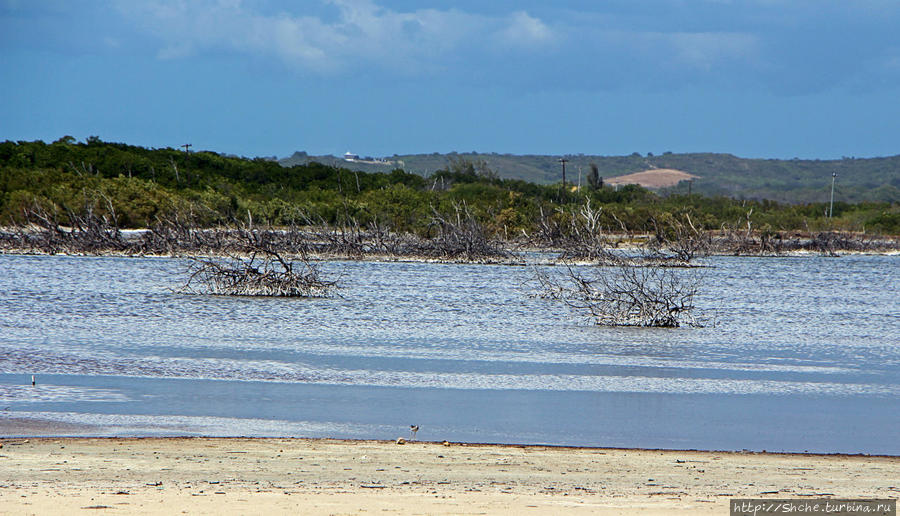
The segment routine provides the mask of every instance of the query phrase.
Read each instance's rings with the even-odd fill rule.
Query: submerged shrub
[[[552,276],[537,268],[536,275],[541,288],[541,297],[561,300],[567,305],[580,311],[586,311],[598,325],[609,326],[676,327],[684,325],[702,326],[692,315],[695,309],[694,298],[698,292],[701,278],[696,269],[683,269],[651,265],[639,266],[628,264],[612,267],[593,267],[587,272],[580,272],[569,266],[564,276]]]
[[[272,251],[253,252],[249,257],[209,258],[192,258],[188,268],[189,278],[181,290],[187,292],[214,295],[241,296],[314,297],[327,297],[337,286],[337,282],[322,278],[317,266],[308,260],[290,261],[283,259],[279,254]]]

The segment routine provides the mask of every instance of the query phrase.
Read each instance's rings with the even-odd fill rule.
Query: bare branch
[[[541,290],[541,297],[560,300],[572,308],[589,313],[597,325],[612,326],[677,327],[683,325],[700,326],[693,316],[694,306],[693,301],[700,285],[700,277],[696,270],[687,270],[653,266],[643,267],[621,265],[613,267],[591,267],[588,273],[567,265],[567,273],[561,277],[536,268],[536,278]]]

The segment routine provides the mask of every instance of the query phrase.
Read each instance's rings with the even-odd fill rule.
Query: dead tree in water
[[[115,209],[110,199],[101,193],[97,193],[93,199],[87,199],[81,212],[65,207],[61,209],[55,205],[47,207],[36,201],[23,209],[22,215],[24,223],[15,227],[16,240],[21,247],[52,254],[59,253],[79,253],[98,254],[103,252],[122,251],[127,247],[119,227]],[[105,205],[100,205],[101,198]]]
[[[306,253],[302,250],[298,261],[285,259],[277,250],[278,242],[273,239],[277,234],[271,231],[258,231],[249,226],[237,228],[235,235],[244,241],[237,253],[229,253],[227,258],[202,258],[192,257],[188,270],[189,277],[181,291],[217,295],[240,296],[315,297],[327,297],[337,286],[337,281],[323,278],[317,266],[307,258]]]
[[[182,209],[176,209],[164,214],[157,214],[153,222],[140,240],[136,244],[137,251],[143,254],[152,254],[175,255],[185,253],[214,252],[222,247],[222,231],[204,231],[197,221],[198,217],[192,205]]]
[[[420,246],[419,254],[426,256],[473,261],[506,257],[508,253],[493,242],[487,235],[485,228],[473,215],[466,204],[454,204],[454,214],[442,214],[432,206],[432,218],[430,226],[437,228],[438,234],[429,241]]]
[[[228,258],[191,258],[191,263],[188,269],[189,278],[181,290],[186,292],[216,295],[240,296],[315,297],[326,297],[338,286],[336,281],[324,279],[315,264],[305,259],[294,261],[285,260],[279,253],[269,249],[256,249],[247,257],[232,256]]]
[[[590,199],[586,199],[585,204],[580,207],[577,212],[573,209],[569,215],[569,227],[567,233],[567,238],[563,240],[563,252],[561,258],[566,259],[587,260],[609,265],[621,263],[621,257],[615,254],[610,249],[616,246],[606,233],[601,223],[601,214],[602,208],[592,208]]]
[[[560,300],[570,307],[589,314],[597,325],[613,326],[678,327],[682,325],[701,326],[694,316],[694,299],[700,286],[701,272],[684,268],[693,260],[708,253],[709,241],[705,233],[695,227],[687,215],[685,223],[672,219],[664,224],[654,219],[656,238],[635,252],[615,254],[609,250],[609,241],[602,232],[599,222],[599,209],[592,210],[588,201],[580,210],[572,225],[573,245],[566,249],[562,258],[589,258],[598,265],[577,269],[567,264],[566,274],[553,274],[536,267],[535,274],[542,297]]]
[[[700,278],[697,272],[667,267],[622,265],[613,267],[592,267],[589,274],[568,267],[565,276],[552,276],[544,270],[536,269],[536,276],[541,289],[541,297],[560,300],[572,308],[589,313],[597,325],[610,326],[677,327],[685,324],[692,326],[701,326],[692,314],[695,308],[694,298],[698,291]]]
[[[663,260],[678,265],[689,265],[696,259],[708,256],[711,249],[711,239],[708,233],[696,227],[687,213],[683,221],[673,217],[667,221],[661,221],[654,217],[650,220],[654,227],[654,237],[650,243],[651,257]]]
[[[582,260],[605,264],[618,264],[622,259],[610,249],[617,247],[617,242],[608,235],[601,222],[602,207],[592,208],[590,199],[586,199],[584,204],[577,209],[572,207],[558,208],[551,214],[545,214],[543,207],[539,207],[539,217],[536,222],[536,231],[530,238],[533,245],[540,248],[555,248],[561,250],[561,258],[565,260]]]

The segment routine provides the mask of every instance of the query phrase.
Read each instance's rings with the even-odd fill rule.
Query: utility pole
[[[831,197],[829,208],[829,219],[831,219],[833,214],[834,189],[836,176],[836,172],[833,172],[832,176]]]
[[[184,145],[178,146],[185,149],[186,156],[185,161],[185,166],[187,166],[188,162],[187,158],[190,152],[189,148],[193,145],[189,143]],[[176,175],[176,182],[180,184],[180,178],[178,170],[174,160],[172,160],[172,165]]]
[[[570,161],[565,158],[560,158],[556,161],[558,161],[563,164],[563,192],[567,191],[566,190],[566,164]]]

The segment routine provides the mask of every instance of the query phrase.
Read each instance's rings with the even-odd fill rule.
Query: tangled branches
[[[618,242],[607,233],[601,222],[602,207],[592,208],[590,199],[586,199],[584,204],[578,207],[558,208],[554,213],[546,214],[541,206],[539,210],[539,216],[535,222],[536,230],[530,241],[538,248],[555,248],[561,251],[560,258],[567,260],[584,260],[609,265],[619,263],[621,258],[610,249],[618,246]]]
[[[564,241],[562,259],[582,259],[610,265],[620,262],[621,258],[609,250],[615,245],[605,232],[600,221],[602,208],[592,208],[590,198],[575,212],[574,208],[569,217],[569,223],[568,238]]]
[[[693,223],[689,214],[684,214],[684,221],[671,217],[669,221],[662,222],[655,217],[651,218],[654,228],[654,238],[651,242],[651,249],[665,259],[683,265],[688,265],[695,259],[705,257],[711,252],[711,239],[708,233],[698,229]]]
[[[181,290],[186,292],[216,295],[239,296],[317,297],[327,297],[337,285],[336,281],[323,279],[316,265],[305,259],[297,261],[288,261],[275,251],[263,248],[255,248],[247,258],[233,256],[226,258],[202,258],[192,257],[188,268],[189,278]]]
[[[697,272],[670,268],[652,266],[640,267],[622,265],[614,267],[593,267],[590,274],[582,273],[568,266],[564,277],[553,276],[540,269],[536,269],[537,280],[541,288],[541,297],[561,300],[572,308],[588,312],[598,325],[609,326],[677,327],[683,325],[700,326],[693,316],[695,296],[698,292],[700,277]]]
[[[838,231],[824,231],[813,233],[774,231],[769,229],[737,231],[724,224],[720,232],[712,238],[712,249],[719,254],[739,256],[745,255],[778,256],[793,253],[814,253],[824,256],[836,257],[842,254],[856,252],[886,252],[900,250],[900,244],[896,238]]]
[[[25,249],[42,251],[50,254],[63,253],[77,253],[94,254],[105,251],[119,252],[126,247],[118,224],[116,212],[109,198],[99,193],[98,198],[87,200],[82,211],[53,206],[47,207],[35,200],[21,212],[24,223],[14,226],[14,234],[7,238],[8,243]]]
[[[488,238],[484,227],[473,215],[469,210],[467,204],[454,204],[454,214],[442,214],[432,207],[432,220],[430,226],[437,228],[438,234],[426,245],[421,247],[420,254],[425,255],[430,255],[446,259],[473,261],[504,257],[509,254]]]

